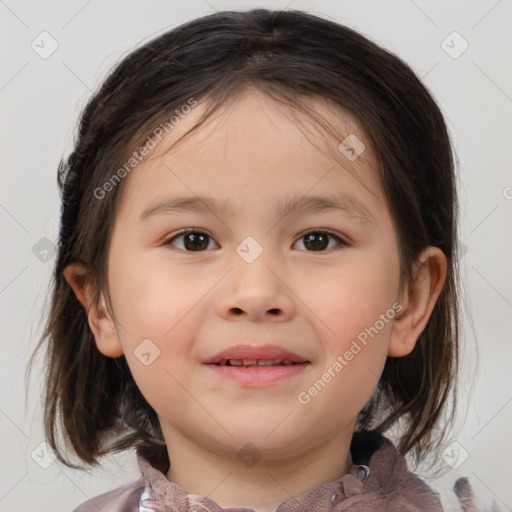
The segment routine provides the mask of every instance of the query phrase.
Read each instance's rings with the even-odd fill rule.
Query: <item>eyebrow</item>
[[[363,223],[376,224],[375,218],[365,206],[355,199],[348,196],[311,196],[293,197],[278,203],[277,213],[278,217],[282,218],[292,213],[296,214],[306,212],[339,211],[352,216]],[[145,209],[139,217],[140,223],[156,215],[178,213],[182,211],[188,211],[200,213],[213,212],[234,215],[230,202],[226,199],[221,200],[208,196],[179,196],[158,201]]]

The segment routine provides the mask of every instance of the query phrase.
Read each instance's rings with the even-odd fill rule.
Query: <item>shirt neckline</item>
[[[137,449],[137,460],[145,486],[144,492],[140,500],[140,511],[156,510],[148,506],[171,507],[178,512],[185,512],[193,505],[200,506],[200,510],[211,512],[221,512],[225,510],[231,512],[254,512],[253,509],[240,507],[224,509],[214,501],[206,496],[201,496],[194,494],[188,494],[179,484],[169,481],[166,477],[170,464],[166,446],[164,442],[156,440]],[[281,507],[292,500],[298,500],[305,503],[312,499],[328,501],[332,508],[334,503],[364,491],[365,484],[371,473],[369,466],[362,464],[352,464],[348,473],[332,481],[320,484],[296,497],[287,498],[278,505],[276,512],[282,510]],[[365,459],[364,453],[360,456]],[[306,508],[296,510],[307,510]]]

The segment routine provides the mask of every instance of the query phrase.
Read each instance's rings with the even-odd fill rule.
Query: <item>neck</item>
[[[298,496],[319,485],[341,478],[349,472],[352,464],[350,452],[350,443],[353,430],[349,427],[322,444],[313,447],[307,451],[284,458],[272,458],[268,455],[258,453],[260,460],[251,459],[251,450],[247,450],[246,464],[242,463],[236,453],[230,456],[199,446],[176,431],[168,431],[164,433],[171,463],[167,476],[168,480],[177,484],[188,494],[195,494],[208,497],[223,508],[236,507],[244,507],[252,509],[256,512],[274,512],[281,502],[294,496]]]

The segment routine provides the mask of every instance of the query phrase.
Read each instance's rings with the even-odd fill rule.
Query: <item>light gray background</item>
[[[467,453],[467,458],[457,469],[451,469],[441,478],[428,480],[440,492],[447,511],[456,509],[451,487],[458,476],[467,475],[482,503],[490,505],[493,499],[502,511],[512,510],[512,383],[511,374],[512,281],[509,269],[512,253],[510,221],[512,209],[511,141],[512,129],[512,2],[508,0],[439,1],[416,0],[370,1],[249,1],[191,0],[187,2],[152,0],[135,2],[115,0],[31,1],[0,0],[1,67],[0,71],[1,173],[0,217],[2,232],[2,259],[0,274],[0,297],[2,312],[0,439],[1,444],[0,511],[70,511],[84,500],[139,477],[133,453],[107,460],[100,470],[87,473],[74,471],[53,462],[44,444],[40,416],[41,365],[37,367],[25,404],[25,367],[41,331],[40,317],[47,302],[46,292],[54,261],[50,247],[58,235],[59,197],[56,185],[56,169],[59,158],[69,152],[78,113],[114,63],[141,42],[193,18],[219,10],[258,7],[302,9],[331,18],[355,28],[406,60],[437,98],[448,122],[460,160],[461,242],[467,249],[462,261],[470,310],[464,316],[466,378],[462,384],[460,429],[452,437],[460,446],[458,455],[449,447],[447,460],[453,465]],[[45,60],[31,47],[33,40],[43,52],[40,34],[45,30],[58,42],[58,49]],[[464,42],[453,33],[457,31],[470,46],[455,59]],[[477,366],[478,374],[473,390],[468,386]],[[50,48],[50,39],[44,39],[45,52]]]

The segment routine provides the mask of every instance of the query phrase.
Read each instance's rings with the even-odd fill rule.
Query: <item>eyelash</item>
[[[214,239],[207,233],[199,229],[187,228],[176,233],[163,244],[172,246],[172,242],[180,237],[191,233],[195,234],[199,234],[206,235],[210,240]],[[326,234],[330,237],[335,239],[340,243],[337,245],[348,245],[348,243],[339,236],[332,232],[333,231],[316,229],[314,230],[310,230],[300,235],[297,240],[298,241],[302,239],[306,236],[310,234]],[[189,253],[200,252],[207,252],[207,250],[201,251],[189,251],[179,248],[175,248],[178,250]],[[315,251],[305,251],[308,252],[326,252],[330,249]]]

